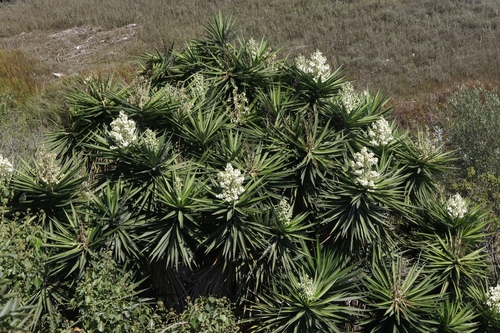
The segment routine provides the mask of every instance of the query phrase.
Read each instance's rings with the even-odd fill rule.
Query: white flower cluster
[[[247,41],[246,45],[246,49],[251,58],[254,59],[258,56],[259,46],[256,41],[252,38],[251,38]]]
[[[147,129],[143,134],[143,144],[145,149],[151,152],[155,152],[158,150],[159,142],[153,130]]]
[[[454,218],[463,218],[464,216],[467,212],[467,205],[465,200],[457,193],[452,197],[448,200],[447,207],[446,207],[449,214]]]
[[[490,287],[490,289],[488,293],[487,294],[487,301],[486,303],[489,308],[494,312],[500,314],[500,285],[495,286],[497,287]]]
[[[228,103],[227,110],[231,117],[231,122],[236,123],[240,123],[245,115],[249,114],[248,100],[245,92],[239,93],[238,88],[235,82],[231,79],[231,83],[233,87],[232,94],[227,101]]]
[[[52,186],[58,184],[64,176],[61,172],[61,170],[56,160],[56,153],[48,153],[43,145],[42,145],[39,150],[36,154],[35,157],[37,164],[37,174],[40,179],[47,185]]]
[[[191,96],[194,97],[201,99],[205,98],[205,96],[207,92],[209,87],[203,75],[199,73],[197,73],[193,75],[192,80],[189,87],[190,87]]]
[[[300,281],[298,285],[300,290],[299,295],[300,293],[300,296],[309,301],[313,300],[316,292],[316,287],[313,280],[307,274],[303,274],[305,275],[301,276]]]
[[[131,104],[137,106],[142,110],[151,100],[151,81],[143,79],[143,80],[134,81],[135,89],[134,93],[129,96],[126,100]]]
[[[133,120],[129,120],[126,114],[120,110],[119,117],[112,121],[110,125],[112,129],[109,135],[110,135],[111,139],[116,143],[118,147],[112,146],[111,149],[115,149],[119,148],[123,149],[128,147],[134,143],[137,139],[137,136],[135,132],[136,124]]]
[[[392,131],[388,122],[384,118],[380,118],[380,119],[373,123],[372,122],[371,129],[367,132],[371,139],[371,144],[375,146],[384,146],[393,140]]]
[[[3,182],[8,180],[14,171],[13,165],[11,163],[7,158],[4,158],[0,153],[0,184]]]
[[[376,188],[375,181],[379,178],[379,173],[370,169],[378,163],[378,158],[374,156],[374,153],[368,151],[366,147],[362,147],[362,151],[354,154],[354,161],[350,161],[350,166],[352,170],[352,174],[356,177],[356,183],[367,189],[371,190]]]
[[[340,98],[342,103],[346,109],[347,113],[349,113],[356,108],[362,103],[362,98],[363,98],[362,94],[358,93],[354,90],[354,88],[351,83],[348,82],[343,84],[339,94],[340,94]]]
[[[218,173],[218,179],[219,185],[222,189],[222,193],[216,195],[216,197],[230,203],[236,203],[238,200],[240,195],[244,192],[244,188],[242,185],[244,181],[244,176],[242,176],[240,170],[234,169],[231,163],[227,163],[225,170]]]
[[[174,192],[177,197],[177,198],[179,201],[182,196],[183,190],[184,185],[181,179],[176,177],[174,181],[173,188]]]
[[[304,72],[312,75],[315,81],[319,81],[320,79],[324,81],[328,79],[331,75],[330,71],[330,67],[327,63],[327,60],[318,49],[317,51],[312,54],[310,60],[306,59],[303,55],[301,55],[295,59],[295,63],[298,69]]]
[[[293,216],[293,213],[291,207],[288,203],[286,199],[282,199],[276,208],[275,207],[276,218],[279,222],[286,226],[289,225],[291,220]]]
[[[261,62],[263,59],[263,64],[267,65],[268,69],[277,70],[278,68],[276,62],[276,54],[271,54],[269,49],[262,53],[260,44],[252,38],[250,38],[245,45],[247,52],[250,57],[252,62],[256,60]]]

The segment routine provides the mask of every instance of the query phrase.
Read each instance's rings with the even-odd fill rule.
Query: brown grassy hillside
[[[264,36],[270,40],[271,45],[277,45],[287,54],[310,53],[317,49],[325,53],[334,66],[344,66],[349,77],[357,81],[358,86],[384,90],[395,96],[409,96],[466,80],[498,80],[500,72],[500,3],[496,0],[422,0],[416,1],[394,0],[363,0],[359,1],[307,0],[234,1],[224,0],[203,1],[197,0],[172,1],[156,0],[143,1],[131,0],[82,0],[78,1],[50,0],[27,1],[17,0],[8,4],[0,3],[0,49],[19,49],[34,57],[41,57],[48,70],[64,70],[70,73],[78,73],[96,66],[115,66],[119,63],[133,60],[143,52],[162,48],[173,43],[180,48],[185,41],[202,34],[202,24],[219,12],[235,16],[244,36],[258,38]]]

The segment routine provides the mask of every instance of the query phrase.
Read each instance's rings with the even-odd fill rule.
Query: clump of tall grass
[[[24,52],[18,49],[13,49],[11,50],[0,50],[0,91],[11,91],[18,99],[23,99],[35,93],[40,85],[40,81],[37,77],[37,62]]]

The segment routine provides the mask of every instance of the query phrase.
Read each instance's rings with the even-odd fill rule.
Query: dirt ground
[[[138,26],[134,23],[110,30],[105,30],[94,27],[77,27],[49,34],[37,32],[22,33],[14,36],[0,38],[0,50],[21,50],[37,63],[36,75],[45,82],[54,80],[69,75],[82,75],[100,68],[104,69],[129,62],[137,62],[137,57],[130,56],[127,51],[137,43],[136,34]]]

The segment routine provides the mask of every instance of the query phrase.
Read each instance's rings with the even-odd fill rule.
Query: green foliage
[[[258,297],[258,301],[252,308],[257,323],[253,329],[257,332],[309,332],[313,331],[332,332],[340,332],[349,324],[353,323],[355,317],[359,314],[359,310],[349,304],[361,298],[360,294],[354,292],[357,283],[354,277],[359,273],[349,259],[340,254],[330,250],[322,250],[318,242],[314,255],[308,253],[299,271],[289,271],[273,279],[273,283]]]
[[[77,286],[73,297],[70,302],[70,306],[78,313],[78,320],[75,325],[84,329],[85,332],[158,332],[164,319],[148,302],[149,300],[139,298],[141,281],[135,282],[131,281],[130,273],[121,271],[116,265],[110,253],[101,252],[92,261],[84,276]]]
[[[11,281],[4,278],[4,274],[3,270],[0,274],[0,332],[8,331],[11,332],[15,332],[19,329],[20,330],[24,326],[24,322],[28,319],[25,313],[28,308],[23,308],[19,307],[19,301],[17,295],[13,292],[9,292],[8,288],[11,287]],[[8,256],[8,254],[3,254],[2,252],[1,256]]]
[[[0,223],[0,244],[3,244],[2,254],[0,258],[1,268],[0,272],[3,276],[2,291],[15,297],[9,300],[6,296],[7,303],[2,303],[7,307],[17,305],[16,315],[24,319],[20,328],[34,330],[38,325],[48,327],[49,321],[48,312],[54,310],[62,301],[62,289],[52,284],[44,263],[47,257],[42,248],[44,238],[42,229],[39,225],[39,216],[29,216],[22,219],[9,220],[3,217]]]
[[[174,315],[169,321],[174,322],[167,327],[161,332],[170,333],[233,333],[240,332],[238,321],[233,311],[233,307],[227,298],[217,298],[210,296],[196,298],[192,303],[189,299],[185,310],[179,314]]]
[[[479,323],[475,320],[477,316],[470,305],[463,305],[458,301],[449,301],[447,298],[446,301],[441,303],[441,306],[438,310],[438,322],[439,320],[438,332],[449,333],[456,333],[460,332],[464,333],[475,332]]]
[[[407,260],[400,254],[392,254],[387,258],[380,258],[378,262],[373,262],[371,272],[365,275],[363,281],[368,293],[367,298],[368,311],[373,312],[366,324],[371,328],[371,332],[429,332],[435,323],[431,316],[432,311],[436,308],[441,295],[435,292],[438,281],[434,275],[425,273],[422,267],[417,264],[409,265]]]
[[[476,86],[463,86],[449,98],[444,108],[446,119],[445,124],[445,133],[452,148],[456,149],[462,166],[466,168],[472,167],[479,173],[491,172],[495,174],[499,174],[500,170],[497,162],[500,156],[500,143],[498,139],[497,134],[500,129],[500,117],[497,112],[500,107],[500,93],[495,89],[488,89],[480,84]]]

